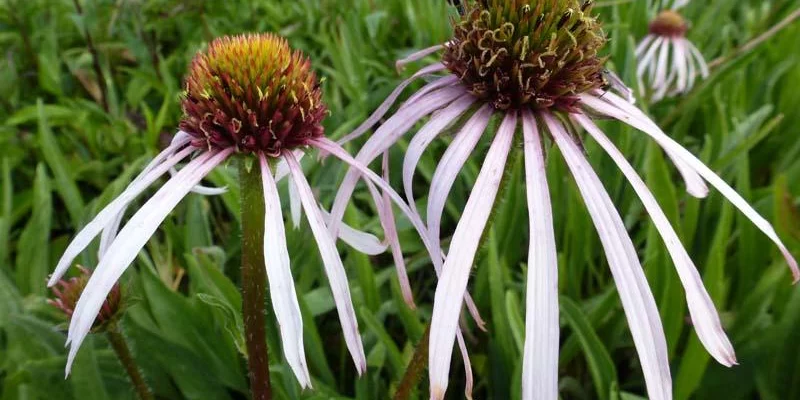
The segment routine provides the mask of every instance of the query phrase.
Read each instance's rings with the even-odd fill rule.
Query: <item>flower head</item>
[[[602,70],[604,59],[597,54],[606,42],[600,23],[591,15],[592,2],[548,0],[533,2],[522,0],[476,0],[460,19],[454,22],[454,37],[443,52],[443,63],[473,95],[492,104],[495,108],[504,110],[525,108],[546,109],[551,108],[568,109],[577,102],[577,95],[605,85]]]
[[[273,157],[280,156],[283,150],[292,150],[308,144],[310,140],[324,136],[321,123],[328,109],[322,101],[319,83],[308,59],[299,51],[292,51],[284,38],[270,33],[217,38],[209,44],[207,51],[198,53],[192,62],[185,84],[185,95],[182,103],[185,116],[180,128],[191,135],[194,146],[218,149],[235,148],[240,152],[254,153],[261,152]]]
[[[319,149],[344,161],[360,171],[384,193],[375,197],[380,209],[392,208],[389,201],[403,202],[385,181],[354,160],[342,147],[324,137],[321,122],[326,113],[317,79],[306,58],[299,52],[292,52],[283,38],[270,34],[251,34],[217,39],[195,57],[186,80],[186,92],[183,104],[185,118],[173,140],[130,184],[127,188],[78,233],[63,254],[48,284],[54,286],[76,258],[96,236],[101,235],[99,261],[73,308],[67,342],[71,346],[66,369],[68,374],[78,350],[119,279],[160,225],[183,198],[191,192],[217,195],[225,190],[197,186],[211,171],[237,154],[240,164],[248,160],[260,175],[265,207],[264,249],[270,293],[287,361],[302,386],[312,386],[303,346],[303,322],[291,272],[277,182],[290,175],[289,193],[293,219],[299,219],[302,206],[317,243],[342,327],[346,344],[359,373],[365,372],[366,361],[345,270],[335,243],[337,237],[358,250],[371,255],[382,253],[389,247],[373,236],[344,226],[332,236],[328,228],[329,216],[316,200],[299,162],[306,149]],[[134,213],[122,229],[118,230],[129,204],[169,171],[173,176]],[[174,170],[183,160],[190,160],[178,171]],[[79,289],[75,288],[70,298],[74,299]]]
[[[48,299],[48,303],[64,312],[65,315],[71,318],[74,312],[78,300],[89,279],[91,272],[87,269],[83,267],[79,267],[80,275],[67,279],[61,279],[51,289],[55,297],[54,299]],[[109,293],[103,305],[92,326],[92,330],[103,330],[119,318],[119,313],[122,308],[122,294],[120,286],[116,284]]]
[[[559,150],[573,176],[598,233],[628,321],[651,399],[669,399],[672,395],[672,383],[665,336],[657,308],[632,241],[620,215],[576,138],[582,130],[606,152],[630,183],[664,241],[685,290],[689,312],[700,341],[717,361],[729,367],[736,363],[735,352],[722,327],[720,318],[695,266],[656,199],[624,155],[593,121],[593,117],[614,118],[637,129],[660,145],[683,177],[688,193],[696,197],[708,196],[707,182],[716,188],[778,246],[797,280],[800,276],[797,264],[770,224],[710,168],[669,136],[627,99],[604,89],[603,66],[605,59],[598,55],[605,40],[588,1],[581,4],[573,0],[481,0],[463,2],[466,12],[455,24],[455,36],[446,43],[422,50],[398,62],[398,67],[441,51],[442,61],[426,66],[398,86],[372,116],[342,141],[362,136],[384,117],[405,88],[414,80],[427,75],[432,80],[407,100],[366,141],[356,157],[357,164],[368,165],[424,119],[424,125],[411,137],[403,164],[403,187],[413,213],[419,216],[413,191],[414,171],[427,146],[443,132],[457,132],[437,164],[427,198],[427,237],[423,237],[439,277],[431,322],[429,361],[431,399],[444,398],[453,346],[457,340],[467,368],[467,395],[471,390],[471,373],[458,319],[465,305],[480,326],[480,317],[466,290],[472,267],[502,184],[510,152],[523,151],[530,231],[526,308],[526,335],[522,373],[522,399],[557,399],[559,330],[557,253],[551,208],[562,206],[550,200],[544,156],[547,142]],[[492,141],[448,248],[441,250],[441,220],[449,192],[481,140]],[[363,170],[351,169],[340,186],[332,210],[334,232]],[[625,95],[628,91],[614,75],[607,86]],[[503,118],[497,130],[487,135],[493,115]],[[523,140],[523,146],[512,145],[519,130]],[[659,39],[657,45],[671,39]]]
[[[649,33],[640,43],[635,52],[638,62],[637,74],[640,88],[644,91],[648,91],[652,100],[657,101],[669,96],[687,92],[693,87],[698,75],[705,78],[709,75],[708,67],[700,51],[686,38],[686,34],[689,29],[689,24],[677,10],[686,2],[676,2],[671,9],[661,11],[652,21],[649,26]]]

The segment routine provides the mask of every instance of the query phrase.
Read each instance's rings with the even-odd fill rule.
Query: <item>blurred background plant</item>
[[[72,234],[113,197],[174,133],[180,118],[181,80],[193,53],[216,36],[251,31],[276,31],[309,55],[324,80],[325,98],[333,114],[325,121],[329,136],[340,137],[366,118],[405,74],[396,73],[393,61],[415,50],[448,40],[448,15],[456,11],[440,0],[255,0],[236,2],[189,0],[0,0],[0,253],[0,399],[122,399],[135,397],[124,370],[104,336],[92,337],[81,351],[70,379],[64,380],[64,316],[47,303],[46,278]],[[783,260],[760,233],[716,194],[702,202],[687,196],[655,145],[617,124],[603,126],[644,174],[697,263],[737,350],[740,366],[728,370],[713,363],[688,325],[682,290],[661,241],[619,171],[590,143],[586,150],[624,216],[639,249],[667,331],[677,399],[800,399],[800,288],[792,286]],[[794,23],[754,48],[736,50],[798,10],[800,0],[747,1],[691,2],[682,12],[693,24],[688,35],[714,67],[710,77],[684,96],[664,101],[649,110],[664,129],[714,167],[774,224],[795,255],[800,255],[800,113],[800,52],[796,51],[800,24]],[[238,269],[238,193],[234,168],[214,171],[211,182],[232,189],[220,198],[188,197],[149,244],[123,282],[130,303],[120,324],[145,377],[159,399],[238,399],[247,397]],[[316,390],[301,392],[278,350],[270,352],[276,398],[387,398],[393,394],[429,318],[436,277],[410,224],[401,218],[398,223],[419,310],[405,307],[389,254],[370,258],[342,246],[368,357],[369,372],[359,380],[350,364],[316,251],[301,251],[312,236],[306,224],[286,232],[304,316],[307,354]],[[560,258],[562,319],[561,392],[563,399],[636,399],[644,393],[644,384],[620,304],[584,207],[559,155],[553,151],[549,167]],[[518,398],[523,331],[526,225],[521,159],[516,161],[509,186],[475,270],[471,291],[489,325],[488,334],[473,329],[468,339],[476,377],[476,398]],[[648,1],[599,1],[608,36],[610,65],[627,83],[635,83],[634,44],[648,31]],[[451,194],[442,232],[451,234],[481,162],[474,158]],[[308,176],[328,206],[345,169],[329,161],[324,168],[312,167]],[[381,226],[362,189],[345,217],[351,223],[379,234]],[[445,144],[438,141],[420,163],[421,180],[428,181]],[[268,340],[272,349],[280,347],[274,320],[270,314]],[[450,395],[459,399],[464,378],[455,374]],[[83,266],[96,264],[96,247],[78,259]],[[399,164],[404,142],[391,160]]]

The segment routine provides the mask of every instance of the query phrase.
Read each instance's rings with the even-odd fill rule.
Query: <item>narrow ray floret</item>
[[[264,212],[264,236],[263,251],[273,308],[278,321],[285,359],[303,387],[311,386],[303,345],[303,323],[290,268],[277,181],[289,176],[293,215],[299,218],[299,204],[305,212],[320,252],[348,349],[360,374],[365,371],[366,361],[344,268],[333,237],[329,234],[327,213],[316,200],[298,161],[308,149],[321,149],[351,164],[355,162],[341,147],[325,138],[321,122],[328,112],[322,101],[320,85],[308,59],[298,51],[292,51],[285,39],[271,34],[250,34],[217,39],[195,57],[188,74],[182,103],[185,116],[172,143],[155,158],[128,187],[79,232],[63,254],[48,284],[55,285],[79,254],[102,232],[99,262],[74,308],[67,339],[70,350],[66,369],[68,374],[77,352],[101,310],[104,300],[141,249],[183,197],[192,191],[207,194],[219,193],[218,189],[197,186],[212,170],[229,160],[237,162],[242,170],[260,174],[259,192],[263,188]],[[344,226],[338,237],[358,250],[368,254],[380,254],[388,247],[373,236]],[[133,214],[121,230],[117,231],[127,207],[152,184],[172,170],[174,175]],[[379,176],[367,174],[373,184],[394,201],[403,201]],[[183,161],[189,161],[178,171],[173,171]],[[356,163],[354,168],[366,169]]]
[[[649,32],[638,45],[635,54],[638,62],[637,73],[640,89],[648,94],[653,101],[658,101],[666,97],[688,92],[694,85],[698,77],[707,78],[709,74],[709,68],[702,54],[692,42],[687,39],[686,34],[689,29],[689,24],[682,15],[678,13],[678,9],[684,6],[689,1],[675,1],[671,8],[658,13],[649,26]]]
[[[558,399],[558,351],[559,341],[557,259],[550,195],[546,178],[544,156],[548,142],[561,152],[582,196],[597,231],[623,305],[651,399],[671,399],[672,385],[665,337],[655,300],[648,286],[635,247],[602,181],[590,166],[577,137],[579,129],[596,141],[620,169],[645,207],[665,243],[683,285],[691,318],[699,339],[714,358],[726,367],[736,364],[735,352],[721,325],[720,318],[696,268],[663,211],[631,164],[594,122],[594,117],[613,118],[632,126],[656,141],[675,165],[692,196],[707,197],[709,182],[777,245],[797,280],[800,276],[796,262],[770,225],[741,196],[702,162],[664,132],[624,96],[629,91],[604,69],[605,58],[599,54],[607,40],[590,1],[566,0],[476,0],[462,2],[466,10],[453,21],[454,35],[448,42],[418,52],[398,62],[398,68],[441,51],[442,60],[424,68],[400,85],[368,120],[347,137],[348,141],[365,134],[385,115],[411,81],[427,76],[431,81],[413,95],[367,139],[355,159],[361,166],[372,162],[421,121],[425,123],[410,141],[403,165],[403,186],[413,213],[418,213],[412,190],[414,171],[427,146],[443,132],[457,132],[440,160],[431,180],[426,212],[429,248],[441,249],[440,224],[447,197],[459,173],[480,142],[491,142],[478,177],[449,244],[435,296],[429,350],[431,399],[444,399],[454,341],[460,337],[459,317],[475,257],[502,183],[510,152],[523,151],[530,227],[522,391],[523,399]],[[352,167],[339,189],[332,210],[334,232],[362,171]],[[503,120],[495,132],[487,127],[496,116]]]

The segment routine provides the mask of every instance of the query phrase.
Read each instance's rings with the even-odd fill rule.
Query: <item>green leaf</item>
[[[40,99],[37,103],[39,119],[39,133],[38,138],[40,147],[45,160],[55,179],[55,187],[62,199],[68,211],[74,226],[79,226],[84,210],[84,203],[79,190],[75,182],[70,174],[71,169],[68,164],[64,155],[59,147],[58,143],[50,128],[46,116],[43,102]]]
[[[51,227],[52,211],[50,184],[44,165],[40,164],[37,168],[33,191],[33,208],[31,217],[22,233],[18,244],[16,280],[18,286],[24,293],[42,295],[46,294],[46,279],[50,269],[48,253]]]

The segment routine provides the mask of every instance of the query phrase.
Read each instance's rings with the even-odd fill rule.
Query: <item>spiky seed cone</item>
[[[664,10],[651,22],[649,29],[650,33],[655,35],[673,37],[684,37],[688,29],[688,24],[680,14],[671,10]]]
[[[498,109],[516,109],[526,107],[536,109],[572,109],[577,100],[576,95],[603,86],[605,82],[602,71],[605,60],[597,54],[606,42],[600,23],[591,15],[592,1],[564,0],[466,0],[467,10],[460,19],[454,21],[454,38],[444,53],[443,62],[474,95],[491,103]]]
[[[321,122],[328,111],[322,100],[319,82],[307,58],[299,51],[292,51],[284,38],[268,33],[220,37],[209,44],[208,49],[196,54],[185,82],[185,93],[182,103],[185,116],[180,128],[193,136],[195,146],[220,149],[232,147],[243,153],[264,152],[270,156],[279,156],[284,149],[293,149],[307,144],[309,140],[323,135],[324,131]]]
[[[55,298],[48,299],[48,303],[64,312],[67,316],[71,318],[78,300],[87,284],[91,275],[90,271],[83,267],[79,267],[81,273],[79,276],[60,280],[56,285],[51,288]],[[119,318],[120,312],[122,308],[122,294],[119,284],[115,284],[103,304],[94,322],[92,331],[102,331]]]

